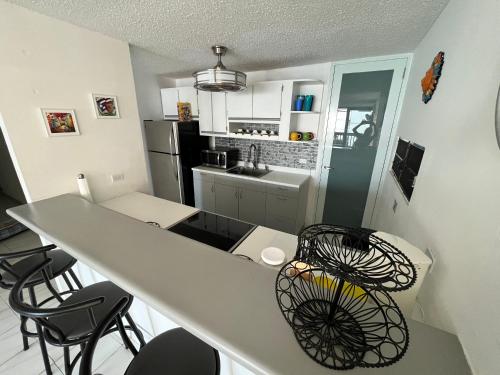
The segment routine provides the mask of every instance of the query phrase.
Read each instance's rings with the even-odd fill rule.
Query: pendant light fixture
[[[245,90],[246,88],[246,74],[242,72],[228,69],[224,65],[221,59],[223,55],[225,55],[227,48],[219,45],[212,46],[213,53],[218,57],[218,63],[212,68],[193,73],[193,77],[195,78],[195,82],[194,87],[199,90],[214,92],[231,92]]]

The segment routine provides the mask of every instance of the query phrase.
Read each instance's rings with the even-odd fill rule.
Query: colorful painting
[[[422,99],[424,103],[428,103],[431,99],[436,89],[438,81],[441,75],[442,67],[444,63],[444,52],[440,51],[435,57],[430,67],[427,71],[424,77],[421,81],[421,85],[423,93],[422,95]]]
[[[43,109],[41,109],[47,133],[50,136],[73,135],[78,135],[80,134],[74,110]]]
[[[97,118],[116,119],[120,117],[119,112],[117,100],[116,96],[109,95],[93,94],[92,96],[95,110]]]

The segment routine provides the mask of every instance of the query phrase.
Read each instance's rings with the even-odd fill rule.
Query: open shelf
[[[264,135],[256,134],[258,135],[250,134],[242,134],[228,133],[228,135],[226,135],[230,138],[243,139],[264,140],[262,141],[278,141],[279,139],[279,135]]]

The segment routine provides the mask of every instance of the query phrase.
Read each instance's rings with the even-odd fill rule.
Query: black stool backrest
[[[15,252],[11,252],[4,254],[0,254],[0,269],[14,277],[16,280],[20,280],[23,275],[19,275],[12,267],[11,263],[12,259],[23,258],[39,254],[42,254],[44,259],[47,259],[47,252],[56,248],[56,245],[47,245],[45,246],[27,250],[23,250]],[[13,285],[2,283],[2,275],[0,272],[0,287],[6,289],[10,289]],[[50,276],[51,269],[48,270]]]
[[[56,316],[84,310],[88,311],[88,316],[93,327],[97,326],[92,308],[104,302],[104,297],[99,297],[61,307],[49,308],[42,308],[28,304],[23,301],[22,292],[26,284],[31,277],[41,272],[45,283],[49,290],[53,288],[50,282],[50,278],[48,273],[50,268],[49,265],[53,260],[47,259],[38,265],[33,267],[24,275],[19,279],[13,287],[9,296],[9,303],[13,310],[23,316],[34,320],[47,329],[62,343],[65,339],[64,335],[58,327],[50,323],[49,318]]]
[[[128,298],[124,297],[116,303],[103,320],[99,324],[86,344],[81,358],[79,375],[92,375],[92,362],[94,353],[99,340],[104,333],[109,327],[110,325],[114,324],[115,319],[118,318],[122,310],[127,306],[129,302]],[[133,344],[129,341],[127,344],[134,356],[138,353]]]

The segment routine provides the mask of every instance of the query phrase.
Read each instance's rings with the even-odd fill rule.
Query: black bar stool
[[[220,370],[219,352],[182,328],[177,328],[165,332],[156,337],[138,352],[127,337],[129,347],[134,355],[134,358],[126,370],[125,375],[156,375],[161,374],[184,375],[218,375]],[[99,339],[120,315],[122,311],[128,304],[127,298],[122,298],[110,311],[106,318],[102,320],[85,347],[81,362],[79,375],[92,375],[92,358]]]
[[[36,298],[33,294],[32,305],[25,303],[22,298],[22,291],[34,275],[41,274],[45,284],[50,289],[50,278],[48,272],[49,266],[52,262],[51,258],[46,260],[31,268],[12,288],[9,298],[9,303],[14,311],[25,317],[33,320],[43,333],[43,337],[47,343],[56,346],[63,347],[64,352],[65,374],[70,375],[84,348],[86,343],[102,320],[107,317],[115,304],[125,297],[128,303],[120,311],[120,315],[115,317],[113,324],[108,326],[103,335],[113,332],[118,331],[124,341],[125,346],[132,348],[125,330],[132,330],[143,347],[145,343],[142,333],[138,329],[128,312],[134,297],[109,281],[101,282],[80,289],[64,292],[70,296],[64,299],[55,295],[60,304],[56,307],[45,308],[36,303]],[[80,346],[80,352],[71,361],[69,348],[76,345]],[[122,316],[128,321],[129,326],[123,326]]]
[[[48,274],[51,280],[61,275],[70,291],[83,287],[71,267],[76,263],[76,259],[61,250],[54,250],[56,245],[48,245],[32,249],[0,254],[0,287],[9,290],[34,266],[39,264],[46,259],[50,259],[52,262]],[[37,333],[30,332],[27,327],[27,317],[21,315],[21,322],[20,329],[23,341],[23,350],[29,349],[28,337],[38,337],[43,359],[47,374],[51,374],[50,364],[45,344],[41,330],[37,325]],[[43,305],[67,293],[59,293],[50,285],[51,296],[43,301],[37,302],[34,291],[35,286],[42,284],[44,281],[41,272],[33,275],[25,284],[25,288],[28,289],[30,300],[33,305]],[[73,283],[69,280],[73,279]]]

